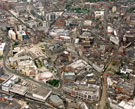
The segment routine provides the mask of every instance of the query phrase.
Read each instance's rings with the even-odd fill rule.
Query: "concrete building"
[[[8,2],[15,2],[15,3],[19,1],[17,0],[5,0]]]
[[[59,36],[58,39],[62,41],[71,41],[71,38],[68,36]]]
[[[75,80],[75,73],[73,72],[64,72],[63,74],[63,78],[64,82],[74,82]]]
[[[66,26],[66,22],[64,18],[59,18],[56,22],[56,26],[58,27],[62,27]]]
[[[38,26],[37,22],[33,20],[29,20],[28,22],[27,20],[27,24],[28,24],[30,28],[34,28]]]
[[[104,70],[104,66],[105,65],[101,66],[95,64],[92,64],[92,66],[96,71],[101,72]]]
[[[117,8],[118,7],[114,6],[113,5],[112,10],[113,13],[116,12]]]
[[[45,81],[50,79],[54,77],[52,73],[50,72],[43,72],[45,73],[40,73],[38,77],[39,80]]]
[[[49,32],[50,37],[51,36],[69,36],[70,34],[69,30],[66,30],[62,28],[63,29],[59,28],[57,28],[52,30]]]
[[[28,87],[16,84],[15,84],[10,88],[10,92],[11,92],[21,95],[25,95],[28,89]]]
[[[43,89],[39,90],[34,90],[32,94],[32,96],[40,100],[41,100],[45,101],[50,95],[52,92],[52,91],[45,89],[47,90],[41,90]]]
[[[64,87],[63,89],[65,93],[74,97],[76,97],[84,100],[91,101],[95,101],[99,99],[99,86],[93,86],[95,85],[91,86],[90,88],[84,86],[72,87]]]
[[[6,43],[1,43],[0,46],[0,56],[4,55],[3,54],[3,53]]]
[[[131,69],[127,69],[129,68],[125,69],[123,67],[120,71],[120,73],[125,74],[129,73],[129,74],[133,72],[133,70]]]
[[[88,64],[86,61],[80,59],[80,60],[75,61],[69,65],[71,67],[76,70],[74,71],[76,72],[90,66]]]
[[[18,62],[22,60],[27,60],[32,58],[29,56],[22,56],[20,57],[11,57],[10,56],[9,61],[12,63],[16,61]]]
[[[26,40],[27,39],[27,35],[26,35],[25,31],[17,31],[17,39],[21,41]]]
[[[18,62],[18,70],[20,70],[23,75],[24,73],[24,75],[33,77],[38,73],[37,68],[32,60],[26,60],[24,61]]]
[[[119,108],[126,109],[135,109],[135,99],[133,100],[128,101],[130,102],[121,101],[118,105]]]
[[[108,34],[112,34],[114,31],[112,27],[110,26],[108,26],[107,29]]]
[[[12,85],[12,81],[10,80],[2,84],[2,90],[5,91],[9,92],[10,89]]]
[[[118,81],[120,82],[116,85],[116,89],[122,94],[124,94],[130,97],[132,97],[134,95],[135,87],[135,82],[132,80],[128,82],[126,81]]]
[[[61,99],[56,95],[51,95],[49,99],[49,103],[54,106],[61,109],[62,108],[64,107],[62,99]]]
[[[79,107],[79,109],[89,109],[85,102],[82,102]]]
[[[15,59],[16,58],[22,55],[25,55],[26,54],[26,50],[22,49],[18,50],[20,51],[15,52],[16,50],[12,51],[16,53],[14,55]]]
[[[55,13],[47,13],[46,16],[46,21],[52,21],[56,20],[56,16]]]
[[[83,24],[85,26],[91,26],[92,25],[92,21],[90,20],[85,20]]]
[[[117,37],[111,36],[110,39],[110,41],[117,45],[119,45],[119,38]]]
[[[2,90],[9,92],[12,86],[18,81],[18,77],[14,75],[10,77],[8,79],[2,83]]]
[[[102,17],[104,16],[104,11],[95,11],[95,18]]]
[[[8,33],[8,35],[11,39],[16,40],[16,34],[13,30],[9,30]]]

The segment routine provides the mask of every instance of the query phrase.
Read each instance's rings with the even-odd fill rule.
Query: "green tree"
[[[115,66],[117,64],[114,62],[112,62],[112,65]]]
[[[0,56],[0,61],[3,57],[4,56]]]
[[[59,80],[54,79],[52,80],[47,81],[47,83],[55,87],[58,87],[59,85]]]

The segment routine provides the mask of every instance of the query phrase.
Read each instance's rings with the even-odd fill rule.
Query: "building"
[[[19,1],[17,0],[5,0],[8,2],[15,2],[15,3]]]
[[[95,65],[97,64],[92,64],[92,67],[98,72],[102,72],[104,69],[104,64],[103,66]]]
[[[49,89],[43,90],[44,89],[39,90],[39,88],[37,91],[37,89],[33,91],[32,95],[35,99],[39,100],[44,101],[49,97],[52,92],[53,91],[47,90]]]
[[[23,41],[22,34],[19,33],[21,32],[17,32],[17,36],[18,40]]]
[[[3,53],[6,43],[1,43],[0,46],[0,56],[4,55],[3,54]]]
[[[16,40],[16,34],[13,30],[9,30],[8,33],[8,35],[11,39]]]
[[[13,53],[15,58],[26,54],[26,50],[22,49],[21,49],[18,51],[17,51],[14,49]]]
[[[25,31],[17,31],[17,36],[18,40],[22,41],[27,39],[27,35],[26,35]]]
[[[135,99],[133,100],[128,101],[130,102],[121,101],[118,105],[119,108],[122,109],[135,109]]]
[[[83,24],[85,26],[91,26],[92,25],[92,21],[90,20],[85,20]]]
[[[110,41],[117,45],[119,45],[119,38],[118,37],[110,36]]]
[[[2,90],[8,92],[9,92],[10,89],[12,85],[12,81],[11,80],[7,80],[9,81],[3,83],[2,86]]]
[[[37,68],[33,61],[31,60],[23,60],[25,61],[18,62],[18,70],[23,74],[27,76],[34,77],[35,77],[37,73],[38,73]]]
[[[63,78],[64,82],[75,82],[75,73],[73,72],[63,72]]]
[[[79,109],[89,109],[85,102],[82,102],[79,107]]]
[[[46,15],[46,21],[52,21],[56,20],[56,16],[55,13],[49,13],[47,14]]]
[[[64,107],[62,99],[59,99],[61,98],[56,95],[51,95],[49,99],[49,103],[54,106],[61,109],[62,108]]]
[[[68,30],[63,29],[59,28],[58,28],[51,30],[49,33],[50,36],[69,36],[70,35],[70,31]]]
[[[34,28],[38,26],[37,22],[33,20],[28,20],[27,22],[27,26],[28,24],[30,28]]]
[[[130,97],[132,97],[134,95],[135,87],[135,83],[132,79],[132,81],[119,81],[117,85],[116,84],[116,89],[122,94],[124,94]]]
[[[38,77],[39,80],[45,81],[54,77],[52,73],[50,72],[43,72],[45,73],[40,73]]]
[[[60,53],[58,52],[63,52],[64,50],[64,46],[63,48],[62,44],[53,44],[53,45],[49,47],[49,52],[50,50],[51,54]]]
[[[82,69],[87,68],[91,66],[85,61],[80,59],[76,61],[75,61],[68,66],[71,67],[75,70],[75,73],[79,73],[79,71],[84,70]]]
[[[104,11],[95,11],[95,18],[102,17],[104,16]]]
[[[21,95],[25,95],[28,89],[28,87],[16,84],[15,84],[10,88],[10,92],[11,92]]]
[[[134,97],[135,87],[135,83],[134,79],[125,79],[121,78],[121,76],[110,73],[108,73],[107,84],[108,82],[108,94],[110,98],[111,99],[117,101],[122,100],[120,99],[127,101],[128,101]]]
[[[133,70],[131,69],[125,68],[127,69],[122,68],[120,71],[120,73],[127,74],[128,73],[129,74],[133,72]]]
[[[81,100],[91,101],[95,101],[99,99],[99,86],[95,85],[91,85],[91,87],[81,86],[82,85],[75,87],[70,87],[70,86],[68,87],[64,87],[63,89],[65,93],[73,97],[83,99]]]
[[[71,38],[68,36],[60,36],[57,38],[55,39],[58,39],[62,41],[71,41]]]
[[[19,78],[17,76],[13,75],[14,76],[9,77],[7,80],[2,83],[2,90],[9,92],[12,86],[17,82]]]
[[[28,50],[28,52],[32,58],[37,58],[41,56],[45,56],[41,49],[38,47],[32,44],[33,45],[28,46],[30,47],[25,47],[26,50]]]
[[[112,27],[110,26],[108,26],[107,29],[108,34],[112,34],[114,31]]]
[[[116,12],[117,8],[118,7],[114,6],[113,5],[112,10],[113,13]]]
[[[22,60],[28,60],[32,58],[29,56],[21,56],[19,57],[10,57],[9,60],[11,63],[16,62],[20,62]]]
[[[62,27],[66,26],[66,22],[64,18],[61,18],[56,21],[56,26],[61,27]]]

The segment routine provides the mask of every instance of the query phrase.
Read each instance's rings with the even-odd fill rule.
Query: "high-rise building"
[[[53,13],[49,13],[47,14],[46,15],[46,21],[52,21],[56,20],[56,15]]]
[[[0,46],[0,56],[4,55],[3,54],[3,53],[6,43],[1,43]]]
[[[13,30],[9,30],[8,33],[8,35],[11,39],[16,40],[16,34]]]

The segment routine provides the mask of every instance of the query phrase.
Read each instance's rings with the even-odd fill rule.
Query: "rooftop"
[[[62,98],[61,100],[57,95],[51,95],[50,98],[51,101],[58,105],[63,104]]]

